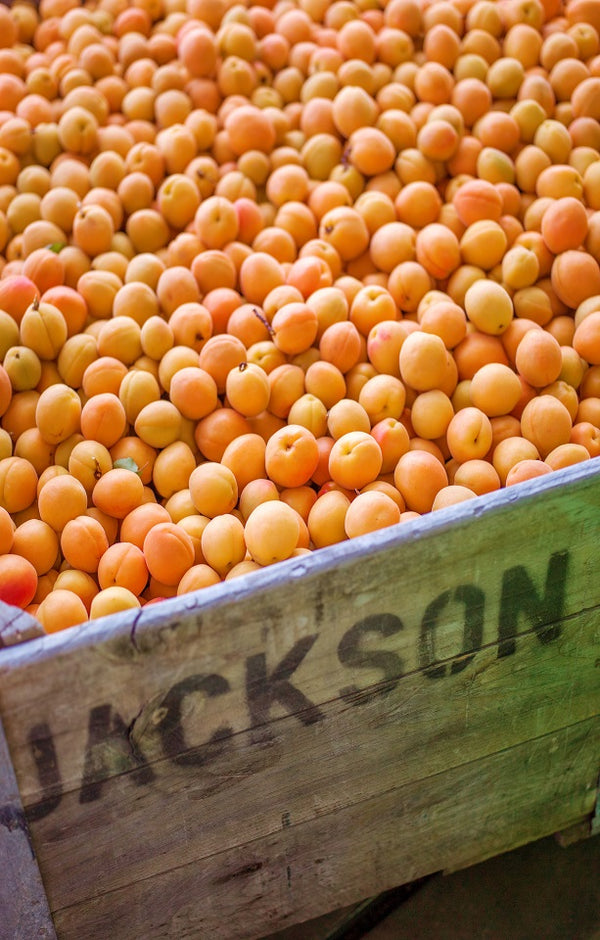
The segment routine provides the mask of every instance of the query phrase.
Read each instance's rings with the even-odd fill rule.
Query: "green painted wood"
[[[270,569],[141,611],[109,618],[0,652],[0,713],[59,937],[99,936],[109,921],[118,936],[257,938],[431,872],[455,868],[592,818],[600,764],[600,581],[597,554],[600,532],[600,473],[591,462]]]

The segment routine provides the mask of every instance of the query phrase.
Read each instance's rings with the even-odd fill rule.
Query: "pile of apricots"
[[[205,587],[567,467],[600,455],[600,0],[91,0],[83,5],[76,0],[16,0],[0,14],[0,599],[30,612],[48,632]]]

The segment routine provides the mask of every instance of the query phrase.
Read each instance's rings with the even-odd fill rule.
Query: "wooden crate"
[[[53,935],[35,879],[37,861],[57,935],[68,940],[187,938],[255,939],[435,871],[455,869],[569,827],[594,830],[600,756],[600,471],[594,460],[531,482],[190,595],[0,651],[0,712],[10,756],[0,751],[0,862],[2,871],[0,909],[9,911],[10,939]],[[30,891],[10,890],[26,879]],[[27,926],[37,916],[38,933]]]

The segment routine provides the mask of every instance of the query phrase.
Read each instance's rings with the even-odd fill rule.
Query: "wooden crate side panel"
[[[122,940],[143,935],[147,940],[213,938],[217,940],[250,940],[271,932],[459,861],[465,863],[502,852],[552,832],[590,810],[594,802],[600,735],[600,719],[594,718],[560,731],[386,793],[339,811],[334,820],[317,818],[303,826],[290,827],[211,857],[200,864],[191,864],[54,913],[60,940],[88,940],[107,935]]]
[[[56,940],[56,935],[50,914],[48,903],[36,859],[2,727],[0,721],[0,936],[16,940]]]
[[[207,729],[221,735],[240,732],[295,713],[303,724],[319,719],[321,706],[353,689],[360,691],[423,669],[459,671],[484,646],[500,642],[502,658],[511,658],[519,649],[518,635],[534,627],[542,644],[553,639],[554,623],[600,604],[600,580],[595,556],[600,532],[600,479],[596,475],[580,478],[566,494],[554,486],[528,502],[505,500],[497,507],[462,513],[455,524],[417,528],[339,547],[339,551],[283,564],[276,573],[267,570],[224,592],[217,587],[163,609],[149,608],[138,613],[30,643],[0,656],[0,710],[25,803],[52,796],[50,783],[39,780],[39,769],[32,757],[32,747],[47,748],[50,737],[60,750],[61,782],[66,791],[98,779],[97,768],[90,766],[85,741],[101,734],[108,710],[128,727],[142,713],[149,721],[168,702],[171,710],[192,707],[195,692],[204,699]],[[131,768],[132,754],[115,753],[99,770],[109,777]],[[183,738],[173,741],[171,757],[189,745]]]
[[[0,601],[0,651],[4,648],[14,646],[23,642],[44,636],[44,630],[39,622],[24,611]]]
[[[108,911],[135,883],[153,924],[179,879],[182,891],[205,872],[221,872],[223,858],[246,873],[250,847],[262,844],[259,871],[277,869],[246,917],[261,925],[282,905],[276,854],[283,844],[288,861],[301,846],[317,856],[338,838],[340,819],[349,821],[337,860],[349,865],[355,847],[375,874],[350,897],[344,895],[347,870],[334,868],[324,897],[310,880],[282,907],[288,918],[257,929],[259,935],[405,881],[409,857],[397,843],[398,866],[389,881],[384,870],[387,839],[398,839],[391,807],[401,791],[431,794],[430,782],[522,747],[532,753],[548,732],[560,736],[600,715],[598,688],[600,580],[595,556],[600,528],[598,476],[585,469],[572,472],[568,494],[551,482],[519,502],[507,491],[494,501],[393,533],[273,569],[237,585],[225,596],[216,588],[158,612],[158,608],[4,651],[0,659],[0,710],[52,906],[71,926],[90,909]],[[528,841],[590,814],[589,764],[596,782],[600,758],[596,733],[579,742],[575,772],[583,769],[576,801],[559,787],[550,818],[538,812],[502,838]],[[457,865],[479,843],[487,846],[484,827],[467,849],[464,806],[450,788],[444,817],[454,828],[453,852],[439,853],[433,841],[419,873]],[[379,804],[381,839],[364,849],[359,819],[364,807]],[[527,791],[529,770],[522,760],[510,804]],[[235,928],[236,917],[215,889],[215,911]],[[485,778],[474,771],[469,787],[484,786]],[[179,915],[172,914],[169,930],[178,937]],[[204,917],[201,904],[188,917]],[[410,799],[404,825],[409,830]]]
[[[202,865],[209,857],[285,827],[298,827],[329,816],[334,827],[336,814],[356,804],[540,736],[541,730],[554,730],[600,714],[599,648],[587,613],[563,623],[560,642],[541,644],[534,631],[519,639],[519,656],[498,658],[498,645],[487,647],[460,673],[432,678],[421,672],[382,684],[367,695],[354,695],[322,705],[322,719],[305,725],[292,715],[214,743],[199,743],[173,760],[163,757],[160,726],[144,720],[138,737],[135,721],[130,729],[139,751],[156,758],[145,765],[146,779],[138,768],[109,779],[100,779],[91,793],[78,790],[62,793],[59,806],[30,808],[35,842],[44,869],[61,873],[48,884],[52,909],[85,901],[99,891],[113,890],[195,861]],[[190,709],[183,723],[186,740],[210,736],[200,702],[196,711]],[[157,849],[158,832],[148,821],[160,819],[160,853]],[[98,882],[97,869],[102,870],[102,884]]]

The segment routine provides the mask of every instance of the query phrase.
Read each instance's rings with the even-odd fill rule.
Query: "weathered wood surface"
[[[55,912],[58,935],[91,940],[99,936],[175,938],[185,940],[261,937],[277,926],[308,918],[313,910],[326,910],[407,881],[422,873],[480,860],[483,842],[486,857],[505,851],[508,839],[515,847],[552,832],[566,818],[574,819],[589,811],[590,793],[584,777],[594,777],[600,745],[600,719],[594,719],[536,740],[380,794],[371,799],[338,809],[334,825],[331,817],[315,816],[303,825],[289,827],[230,850],[164,872],[152,879],[138,881],[109,894],[99,894],[90,902]]]
[[[5,647],[12,646],[45,635],[41,624],[26,612],[0,601],[0,650]]]
[[[256,938],[433,871],[465,865],[576,823],[593,814],[600,766],[600,476],[592,462],[420,520],[187,597],[0,652],[0,711],[59,937],[178,937]]]
[[[57,940],[38,866],[30,839],[28,827],[11,763],[2,726],[0,722],[0,937],[8,940]]]

